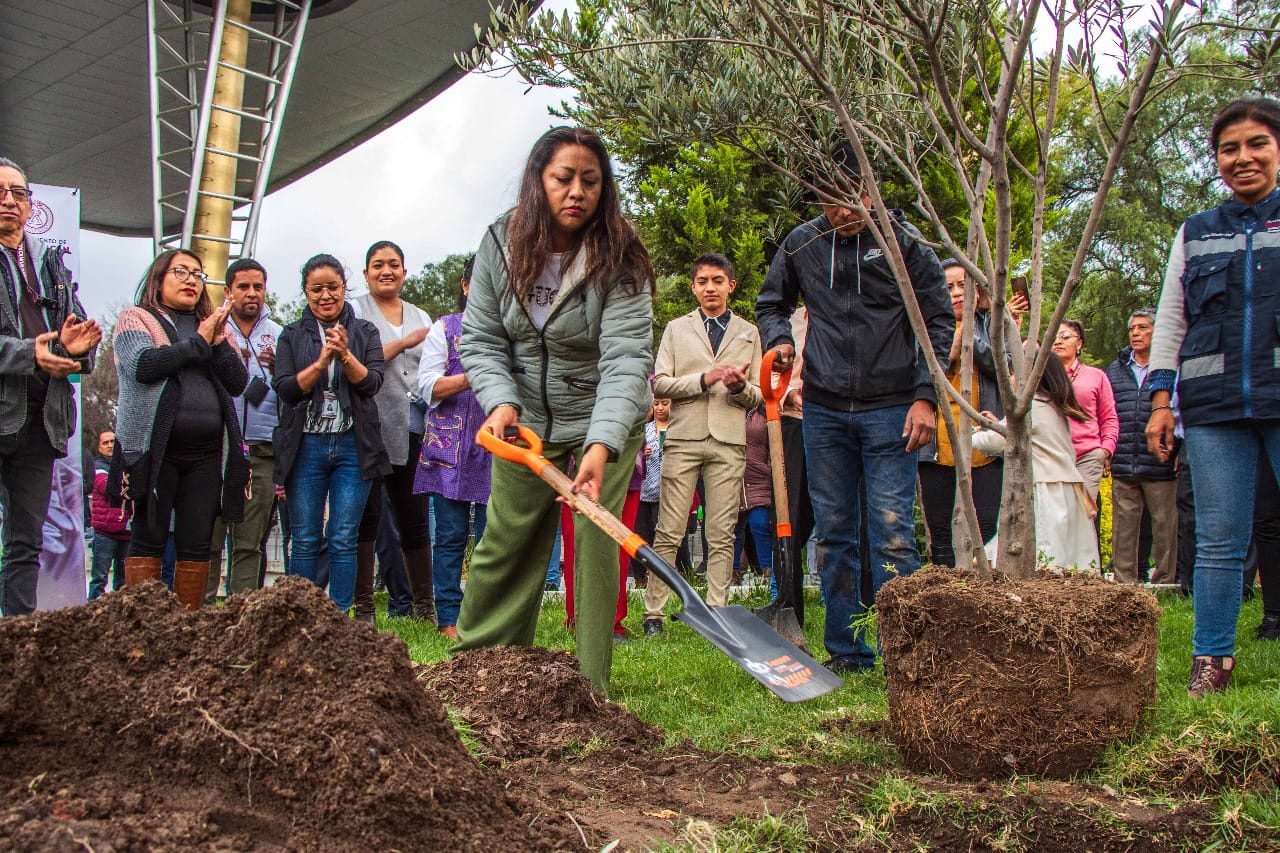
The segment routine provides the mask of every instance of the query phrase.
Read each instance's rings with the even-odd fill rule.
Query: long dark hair
[[[1074,393],[1072,382],[1060,360],[1056,356],[1046,359],[1046,366],[1038,386],[1038,395],[1064,416],[1082,423],[1091,420],[1091,416],[1081,407]]]
[[[630,296],[647,287],[651,294],[654,288],[654,271],[647,251],[632,226],[622,215],[618,193],[607,149],[597,134],[581,128],[557,127],[548,131],[533,146],[524,170],[516,206],[508,217],[507,238],[509,248],[510,284],[517,297],[523,302],[545,267],[552,252],[552,220],[541,175],[558,150],[565,145],[582,145],[594,154],[602,171],[601,194],[597,210],[579,233],[579,239],[564,259],[563,270],[570,266],[579,251],[585,252],[587,277],[596,287],[604,287],[612,276],[620,274],[619,284]]]
[[[202,260],[194,251],[184,248],[177,248],[164,251],[152,262],[139,284],[136,299],[137,306],[159,311],[169,311],[162,303],[162,286],[164,278],[176,257],[181,255],[193,258],[198,269],[203,272]],[[202,285],[201,295],[195,306],[195,314],[199,321],[207,318],[213,311],[212,301],[209,296],[207,285]]]

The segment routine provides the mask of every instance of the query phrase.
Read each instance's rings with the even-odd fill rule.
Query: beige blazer
[[[655,363],[654,397],[672,399],[672,407],[667,435],[668,439],[703,440],[710,437],[724,443],[746,446],[746,412],[760,405],[762,400],[759,384],[761,349],[759,333],[756,326],[733,314],[718,353],[713,353],[699,309],[675,319],[664,330]],[[720,381],[704,391],[701,386],[701,374],[718,364],[747,365],[748,382],[740,392],[732,395]]]

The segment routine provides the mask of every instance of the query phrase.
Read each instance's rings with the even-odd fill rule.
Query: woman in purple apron
[[[439,632],[452,639],[457,639],[456,624],[462,598],[461,575],[473,518],[475,539],[478,543],[484,529],[490,489],[491,459],[475,442],[475,436],[486,418],[462,368],[458,347],[473,258],[465,264],[460,280],[459,312],[437,319],[426,338],[418,372],[418,393],[429,405],[414,486],[415,493],[430,493],[435,522],[433,546],[433,572]]]

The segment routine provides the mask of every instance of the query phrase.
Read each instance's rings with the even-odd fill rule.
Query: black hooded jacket
[[[801,298],[810,311],[803,371],[805,401],[838,411],[864,411],[910,404],[917,400],[937,401],[925,357],[916,342],[889,260],[867,229],[852,237],[839,235],[824,215],[793,229],[776,253],[756,304],[757,320],[766,349],[792,341],[789,320]],[[893,232],[901,249],[914,290],[928,328],[930,346],[945,371],[956,326],[943,272],[935,253],[920,240],[918,232],[894,213]]]

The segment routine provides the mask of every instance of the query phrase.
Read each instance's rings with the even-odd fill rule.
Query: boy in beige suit
[[[707,555],[708,604],[726,606],[731,575],[734,531],[745,464],[745,414],[762,403],[759,381],[761,346],[757,327],[729,311],[727,299],[736,287],[732,264],[723,254],[707,253],[694,261],[692,287],[700,308],[672,321],[664,331],[655,363],[654,397],[672,399],[672,409],[664,448],[659,516],[654,546],[658,555],[673,565],[699,476],[704,482]],[[652,636],[662,631],[663,609],[671,590],[657,578],[651,578],[645,592],[644,634]]]

